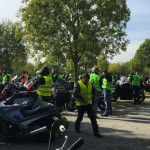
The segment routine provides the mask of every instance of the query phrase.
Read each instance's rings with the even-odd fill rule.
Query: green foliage
[[[0,58],[0,67],[2,70],[5,69],[13,71],[19,71],[27,62],[27,56],[24,44],[23,44],[21,39],[16,33],[17,26],[9,21],[6,21],[0,24]]]
[[[125,75],[130,73],[129,67],[129,63],[127,62],[125,63],[115,63],[109,64],[109,68],[108,71],[114,73],[112,74],[116,74]]]
[[[104,57],[100,56],[97,58],[97,65],[100,69],[101,72],[105,71],[103,70],[108,70],[109,64],[108,60]]]
[[[150,39],[146,39],[142,45],[140,45],[140,46],[136,52],[135,57],[135,58],[138,62],[138,63],[142,64],[140,65],[144,67],[146,68],[146,67],[150,68]]]
[[[137,72],[142,73],[144,69],[144,67],[142,63],[135,57],[130,61],[130,71],[133,73]]]
[[[78,69],[82,61],[82,66],[89,67],[89,64],[96,60],[91,58],[95,56],[101,55],[105,55],[105,57],[112,57],[121,51],[126,51],[126,46],[128,42],[125,31],[126,25],[130,18],[130,12],[126,4],[126,0],[117,0],[113,1],[109,0],[108,1],[104,0],[65,0],[33,0],[23,2],[25,3],[20,10],[20,12],[24,26],[25,33],[27,33],[25,39],[27,40],[27,44],[32,44],[36,54],[40,50],[46,57],[48,62],[51,57],[54,64],[60,64],[61,66],[65,66],[63,60],[72,60],[74,67],[75,79],[77,79],[78,73]],[[62,64],[57,61],[60,61],[60,57],[61,57]],[[54,57],[59,58],[59,59],[55,59]],[[92,53],[92,57],[90,55]]]

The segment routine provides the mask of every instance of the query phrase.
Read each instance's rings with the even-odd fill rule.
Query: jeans
[[[105,89],[103,89],[104,97],[104,101],[106,106],[105,108],[105,112],[103,113],[108,114],[112,113],[112,109],[111,98],[111,90]]]
[[[96,116],[97,113],[98,105],[100,98],[100,93],[101,95],[100,91],[95,91],[95,97],[93,102],[93,106],[95,114]]]

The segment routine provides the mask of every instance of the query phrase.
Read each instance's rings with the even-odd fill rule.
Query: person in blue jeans
[[[102,86],[104,97],[105,107],[106,105],[104,113],[100,116],[107,116],[112,115],[112,110],[111,97],[111,93],[113,86],[113,80],[112,75],[105,70],[102,75]]]
[[[100,85],[101,78],[99,74],[100,70],[98,67],[94,67],[93,69],[92,67],[92,73],[90,75],[90,81],[92,84],[95,90],[95,97],[93,101],[93,105],[94,111],[96,118],[99,118],[97,114],[98,110],[97,112],[98,108],[98,104],[100,99],[101,91],[100,92],[101,88],[101,83]]]

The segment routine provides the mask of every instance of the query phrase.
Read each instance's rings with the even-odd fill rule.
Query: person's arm
[[[37,78],[37,80],[33,83],[33,87],[36,88],[40,85],[44,85],[46,81],[45,81],[44,77],[40,76],[42,77]]]
[[[132,84],[133,76],[131,76],[130,80],[130,84],[131,82]]]

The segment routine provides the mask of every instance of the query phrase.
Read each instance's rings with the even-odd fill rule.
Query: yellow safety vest
[[[43,76],[46,82],[44,85],[39,85],[38,89],[37,90],[37,94],[41,96],[51,96],[51,90],[52,82],[52,78],[49,76]]]
[[[76,100],[76,104],[77,106],[81,106],[89,104],[92,104],[92,86],[91,81],[90,83],[89,81],[87,86],[81,81],[83,80],[79,80],[78,82],[80,87],[80,95],[84,98],[86,98],[84,99],[88,101],[86,103],[84,102],[79,101],[81,100]]]
[[[108,82],[106,78],[103,78],[103,83],[102,88],[105,89],[112,90],[113,86],[112,82]]]

